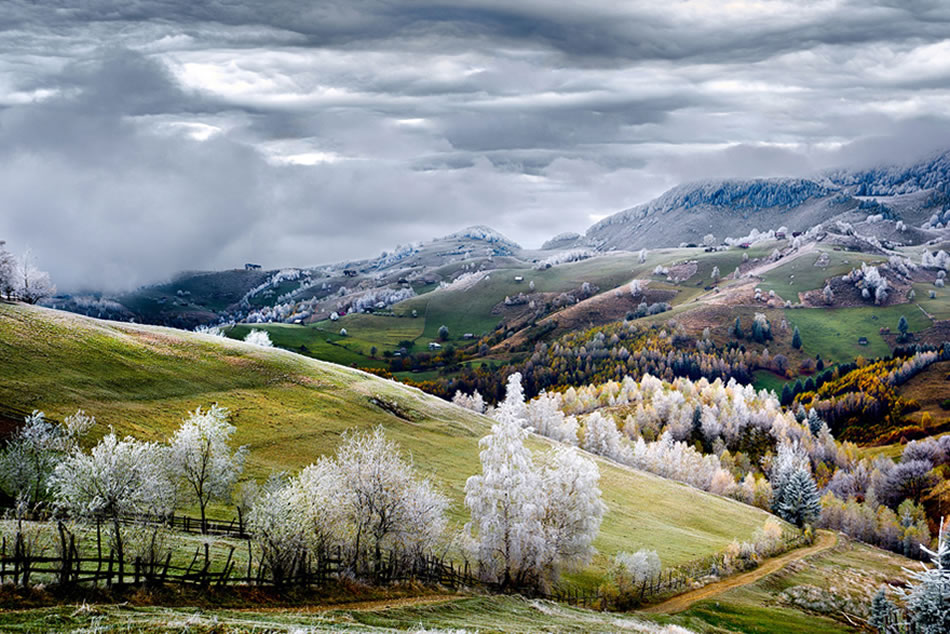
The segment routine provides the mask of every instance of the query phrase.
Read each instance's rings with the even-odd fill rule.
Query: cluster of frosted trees
[[[488,581],[505,587],[548,586],[557,581],[563,569],[575,569],[587,564],[594,552],[593,546],[605,509],[598,484],[600,475],[596,464],[570,447],[556,448],[537,458],[524,444],[528,436],[527,411],[520,389],[520,376],[513,374],[507,399],[496,411],[491,433],[480,441],[482,473],[469,478],[465,487],[465,503],[471,513],[471,522],[467,527],[470,548],[477,558],[482,576]]]
[[[592,257],[596,254],[593,250],[585,248],[578,248],[557,253],[537,262],[533,268],[541,270],[547,269],[560,264],[574,262],[584,260]]]
[[[262,560],[275,584],[282,585],[306,559],[318,559],[334,552],[341,552],[347,569],[359,576],[370,576],[387,562],[410,567],[416,557],[432,552],[444,542],[448,501],[429,480],[418,476],[411,462],[402,456],[397,444],[386,438],[381,426],[363,433],[347,432],[335,455],[322,458],[287,480],[271,480],[253,499],[249,511],[249,527],[261,549]]]
[[[81,411],[58,424],[47,421],[41,412],[34,412],[0,451],[0,480],[6,493],[17,500],[17,507],[20,514],[45,506],[79,520],[99,519],[106,522],[111,531],[110,538],[120,560],[124,557],[123,518],[144,516],[160,518],[170,514],[182,501],[198,505],[204,523],[207,505],[214,500],[227,500],[243,468],[246,448],[231,450],[229,441],[236,428],[227,422],[228,410],[215,405],[206,410],[195,409],[166,443],[143,442],[130,437],[120,438],[111,430],[88,452],[81,450],[78,441],[96,422]]]
[[[923,252],[921,262],[921,266],[925,268],[945,269],[950,269],[950,254],[943,250],[940,250],[934,253],[928,249]]]
[[[772,473],[772,456],[784,445],[794,446],[806,456],[808,478],[814,486],[811,467],[820,463],[847,464],[854,454],[854,446],[837,444],[826,425],[819,423],[813,431],[806,420],[799,421],[792,413],[785,412],[773,394],[734,382],[680,379],[667,383],[647,374],[640,383],[628,377],[622,381],[568,389],[563,393],[544,393],[526,404],[523,400],[519,374],[510,377],[505,403],[493,415],[504,409],[518,412],[523,425],[545,436],[607,458],[649,472],[765,508],[773,507],[773,485],[765,476]],[[764,455],[749,456],[738,450],[754,443],[764,444]],[[602,408],[622,408],[631,412],[620,421]],[[477,393],[470,396],[456,395],[456,402],[464,405],[481,399]]]
[[[0,240],[0,295],[9,300],[17,300],[31,304],[35,304],[54,295],[57,288],[51,282],[49,274],[37,268],[29,251],[20,258],[17,258],[5,248],[5,241]]]
[[[880,272],[879,267],[875,266],[869,266],[863,262],[860,269],[852,269],[851,272],[843,277],[843,281],[854,284],[861,292],[862,296],[865,300],[873,300],[875,304],[879,305],[885,303],[887,299],[889,287],[887,279]]]

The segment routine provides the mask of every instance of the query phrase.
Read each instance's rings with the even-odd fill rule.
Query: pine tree
[[[906,334],[909,328],[908,322],[905,316],[903,314],[899,320],[898,325],[898,329],[902,335]]]
[[[741,325],[740,317],[737,316],[734,323],[733,332],[734,336],[738,339],[743,339],[743,331]]]
[[[802,345],[801,335],[797,326],[794,329],[792,340],[792,346],[796,349],[801,349]]]
[[[883,585],[872,599],[871,612],[869,620],[871,627],[876,628],[881,634],[886,634],[887,630],[893,619],[894,606],[886,595],[886,589]]]
[[[821,429],[823,422],[818,416],[816,409],[810,409],[808,417],[808,424],[810,431],[816,438]]]
[[[911,572],[911,577],[919,582],[911,587],[910,591],[905,594],[916,632],[923,634],[942,634],[950,631],[950,566],[950,536],[946,535],[943,520],[941,526],[937,544],[937,550],[933,551],[922,545],[921,549],[930,557],[934,567]]]
[[[803,467],[793,472],[782,488],[777,507],[777,512],[779,516],[801,528],[808,524],[813,524],[821,514],[821,505],[817,487],[812,477]]]
[[[793,399],[793,396],[789,387],[786,382],[783,386],[781,396],[781,403],[784,407],[790,405]]]

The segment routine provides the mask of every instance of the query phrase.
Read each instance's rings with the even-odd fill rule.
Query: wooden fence
[[[207,541],[197,546],[187,566],[173,563],[171,550],[149,557],[120,558],[114,548],[104,550],[100,526],[84,545],[59,522],[56,526],[59,536],[55,555],[34,554],[22,532],[18,531],[13,539],[0,538],[0,584],[9,582],[24,587],[43,582],[64,586],[92,585],[97,586],[150,585],[173,584],[205,588],[233,585],[278,586],[284,588],[312,588],[324,586],[343,576],[353,574],[352,562],[339,547],[318,557],[304,551],[295,558],[288,574],[274,575],[260,553],[255,551],[249,538],[244,539],[247,550],[247,565],[240,569],[234,556],[239,544],[228,544],[226,553],[212,553]],[[411,580],[453,588],[484,586],[466,564],[461,565],[429,555],[409,556],[392,552],[383,554],[379,561],[360,569],[359,577],[375,584],[386,584]]]
[[[300,553],[283,573],[276,575],[269,569],[262,552],[255,553],[253,542],[236,520],[231,522],[205,522],[203,532],[201,519],[184,516],[162,518],[125,518],[122,522],[169,526],[178,531],[225,536],[241,540],[244,544],[228,544],[226,553],[211,554],[208,541],[196,547],[188,566],[173,563],[171,551],[145,558],[120,559],[113,549],[104,550],[101,527],[98,523],[92,543],[81,544],[84,548],[77,547],[77,538],[60,523],[55,524],[59,537],[54,556],[34,555],[19,530],[12,540],[0,539],[0,584],[8,582],[21,586],[31,586],[34,581],[65,586],[107,586],[175,584],[206,589],[214,587],[246,585],[292,588],[320,588],[354,572],[352,562],[339,547],[318,556],[305,552]],[[621,597],[564,587],[548,592],[528,592],[529,595],[589,608],[626,608],[683,590],[698,579],[722,573],[726,567],[725,553],[719,553],[666,569],[633,585],[633,591]],[[377,561],[360,567],[358,577],[376,584],[413,581],[453,588],[477,588],[488,591],[504,590],[483,580],[466,562],[459,564],[429,555],[411,557],[388,551]],[[797,535],[784,537],[779,553],[802,545],[804,537]],[[234,555],[237,548],[247,548],[247,562],[239,570]]]

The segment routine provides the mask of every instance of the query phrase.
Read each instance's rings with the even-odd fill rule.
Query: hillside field
[[[477,440],[487,433],[491,421],[414,389],[360,372],[281,350],[258,348],[236,341],[170,329],[100,321],[51,310],[3,303],[0,310],[0,405],[23,412],[39,408],[57,420],[81,408],[98,418],[97,435],[113,425],[118,433],[156,440],[166,439],[189,410],[216,402],[231,409],[237,443],[250,446],[249,474],[260,479],[273,471],[293,471],[334,450],[344,430],[381,426],[452,499],[451,517],[460,524],[467,520],[461,497],[465,479],[479,470]],[[609,556],[621,550],[656,549],[665,565],[674,565],[716,552],[736,538],[747,541],[768,515],[757,509],[598,459],[608,512],[596,545],[601,552],[591,569],[574,579],[587,586],[596,584]],[[401,418],[369,402],[376,396],[397,405]],[[230,509],[217,508],[218,516],[231,517]],[[548,441],[537,438],[533,447],[540,450]]]

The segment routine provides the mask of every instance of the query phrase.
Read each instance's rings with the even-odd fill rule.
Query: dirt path
[[[774,558],[770,559],[754,570],[727,578],[695,590],[679,595],[659,604],[642,610],[647,613],[659,613],[670,614],[680,612],[687,609],[694,603],[717,595],[732,589],[753,583],[781,569],[790,563],[820,552],[830,549],[837,545],[838,539],[836,533],[821,531],[815,543],[809,547],[797,549]]]

